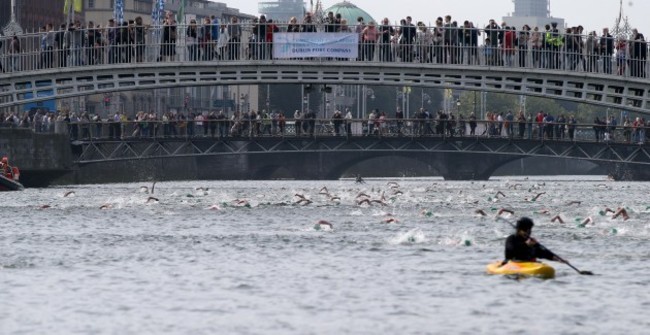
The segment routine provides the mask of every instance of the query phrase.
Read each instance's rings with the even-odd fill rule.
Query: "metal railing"
[[[372,63],[391,63],[395,62],[444,65],[543,69],[560,71],[602,73],[621,76],[646,78],[648,71],[646,42],[633,36],[628,39],[567,33],[520,30],[506,30],[495,27],[484,28],[435,26],[379,26],[375,30],[358,32],[358,43],[344,46],[357,51],[358,56],[354,58],[323,57],[291,58],[290,61],[329,62],[338,61]],[[303,25],[266,25],[237,24],[220,26],[220,36],[211,36],[212,25],[185,25],[109,27],[86,29],[74,26],[61,30],[26,34],[19,36],[1,37],[0,64],[3,72],[34,71],[45,69],[121,64],[193,62],[220,62],[274,59],[273,33],[305,30]]]
[[[151,119],[114,121],[110,120],[93,121],[85,120],[74,121],[60,120],[22,122],[18,123],[2,122],[0,127],[20,127],[33,129],[37,133],[55,133],[67,135],[72,141],[137,140],[144,140],[174,138],[199,139],[250,139],[269,137],[327,137],[338,136],[351,138],[372,137],[406,137],[419,138],[428,137],[485,139],[490,138],[506,138],[516,140],[596,142],[646,144],[646,133],[650,127],[641,123],[632,123],[625,125],[601,124],[581,124],[566,122],[539,123],[535,121],[485,121],[466,119],[400,119],[388,118],[371,120],[365,119],[320,119],[314,118],[275,120],[238,118],[240,119],[201,119],[163,120]]]

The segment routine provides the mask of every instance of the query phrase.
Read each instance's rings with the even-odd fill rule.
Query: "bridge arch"
[[[650,115],[650,84],[647,79],[625,77],[595,73],[571,72],[557,70],[459,65],[405,63],[365,63],[346,61],[259,61],[232,61],[120,64],[63,68],[28,71],[0,74],[0,107],[10,107],[32,102],[104,93],[195,86],[278,84],[372,85],[377,86],[403,86],[505,93],[565,100],[628,110]]]

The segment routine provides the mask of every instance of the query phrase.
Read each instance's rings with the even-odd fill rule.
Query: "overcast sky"
[[[436,17],[449,14],[457,21],[469,20],[482,27],[492,18],[498,21],[504,16],[514,11],[514,3],[510,0],[366,0],[355,0],[351,2],[366,11],[377,20],[387,17],[393,22],[410,15],[415,21],[434,22]],[[603,27],[612,27],[619,12],[619,0],[551,0],[551,16],[564,18],[569,26],[583,25],[586,31],[596,30],[600,34]],[[646,41],[650,33],[650,20],[648,16],[650,12],[650,0],[624,0],[624,12],[629,18],[630,24],[646,36]],[[227,3],[229,7],[239,8],[241,12],[257,15],[258,0],[217,0]],[[322,1],[325,8],[341,1]],[[304,1],[309,5],[309,0]]]

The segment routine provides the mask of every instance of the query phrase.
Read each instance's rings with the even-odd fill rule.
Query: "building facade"
[[[549,0],[514,0],[515,10],[512,16],[519,17],[546,17],[550,16],[550,5]]]
[[[63,6],[65,0],[16,0],[16,19],[18,23],[22,28],[24,32],[37,32],[39,28],[49,23],[53,23],[56,27],[65,21]],[[0,29],[5,26],[10,22],[11,14],[11,0],[0,0]]]
[[[525,24],[532,28],[537,27],[543,31],[545,25],[555,23],[557,23],[558,28],[565,28],[565,20],[561,18],[552,17],[550,11],[550,0],[514,0],[515,9],[511,16],[505,16],[501,19],[509,26],[520,30]]]
[[[176,112],[185,112],[206,113],[211,110],[223,109],[227,111],[253,109],[257,110],[258,92],[257,86],[246,87],[226,86],[217,86],[213,87],[193,87],[144,91],[125,92],[106,95],[97,95],[88,97],[82,107],[91,112],[106,116],[118,111],[123,111],[130,115],[139,111]],[[240,23],[250,22],[255,16],[241,13],[238,9],[229,7],[225,3],[213,2],[205,0],[187,0],[184,10],[185,16],[183,22],[189,22],[192,18],[200,22],[201,18],[214,16],[218,18],[220,22],[229,22],[232,17],[237,17]],[[109,19],[113,18],[114,0],[84,0],[84,16],[86,22],[92,21],[105,27]],[[140,15],[146,25],[151,24],[152,0],[124,0],[124,9],[123,16],[125,21],[133,20]],[[167,0],[164,8],[177,14],[180,8],[180,1],[174,1]]]
[[[305,3],[301,0],[276,0],[272,1],[260,1],[258,4],[258,9],[259,13],[265,15],[268,19],[272,19],[276,22],[289,22],[290,18],[296,17],[300,22],[305,15]]]

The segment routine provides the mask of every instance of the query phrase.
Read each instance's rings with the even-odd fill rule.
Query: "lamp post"
[[[343,110],[345,106],[345,90],[343,86],[340,85],[335,87],[335,95],[334,99],[335,110]]]
[[[421,108],[424,108],[425,100],[426,102],[426,103],[430,105],[432,103],[430,95],[426,93],[422,90],[421,99]]]
[[[301,103],[301,114],[304,115],[306,106],[308,106],[309,100],[308,92],[307,91],[305,85],[302,85],[301,96],[302,94]]]
[[[266,110],[268,114],[270,111],[270,84],[267,84],[266,101]]]
[[[410,112],[408,108],[407,99],[407,93],[397,88],[396,91],[396,104],[397,104],[396,108],[398,108],[401,106],[402,111],[405,113],[405,118],[410,118]],[[400,103],[400,98],[401,99],[401,105]]]
[[[481,91],[481,120],[485,120],[485,116],[487,108],[487,92],[483,91],[482,93]]]
[[[374,100],[375,98],[375,94],[373,89],[369,88],[365,88],[365,86],[364,85],[363,98],[363,118],[365,118],[367,113],[367,99],[369,96],[371,100]]]

